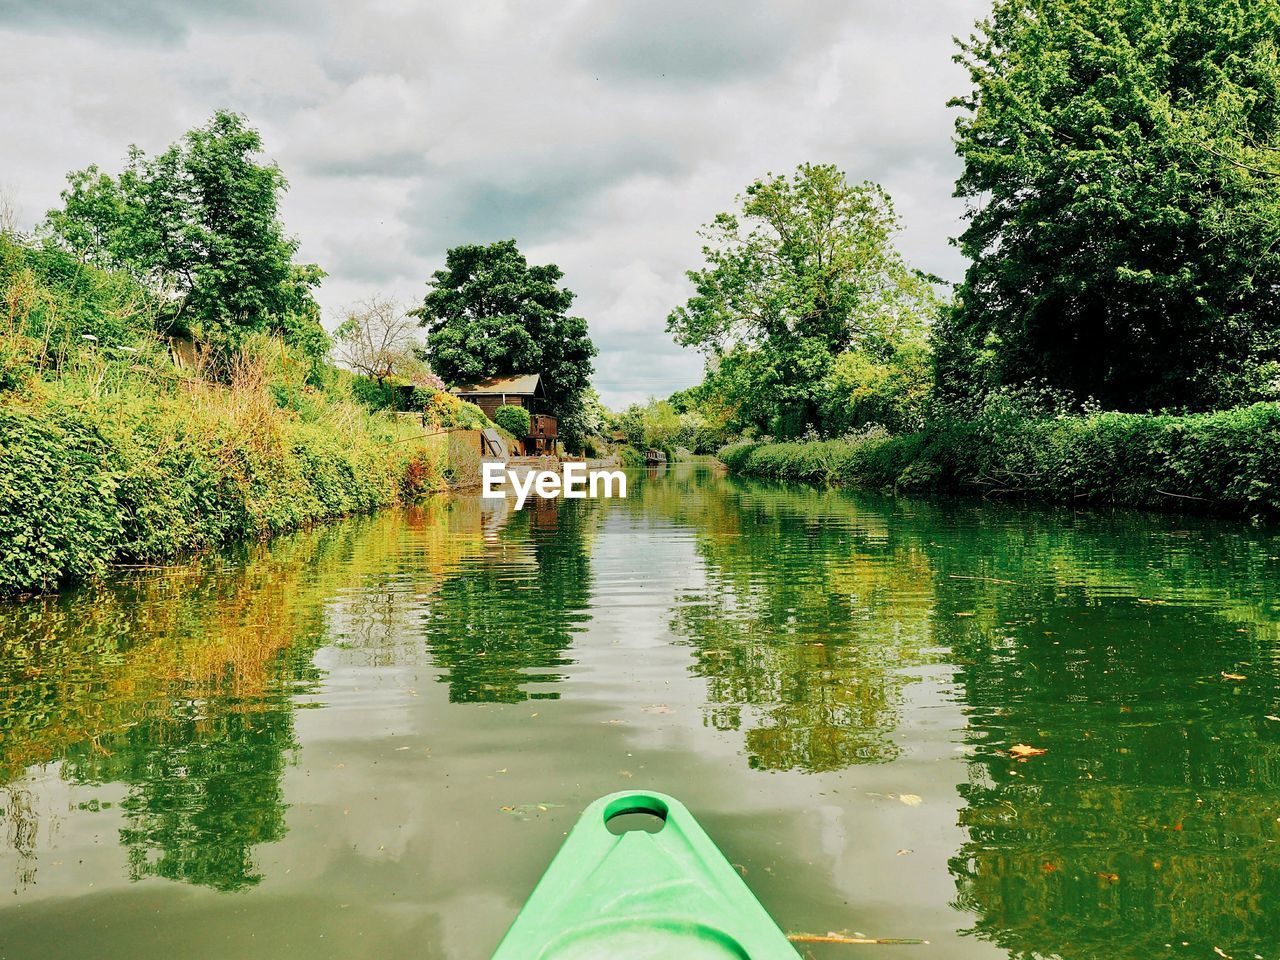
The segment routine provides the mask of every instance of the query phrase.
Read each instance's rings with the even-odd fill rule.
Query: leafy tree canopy
[[[957,148],[965,164],[956,192],[973,203],[960,246],[971,261],[956,312],[943,323],[940,352],[942,386],[966,385],[977,393],[993,385],[1040,381],[1116,408],[1228,405],[1265,394],[1275,386],[1280,338],[1280,5],[1271,0],[1002,0],[957,55],[972,77],[972,92],[954,102],[965,111],[957,123]]]
[[[783,435],[798,432],[818,418],[820,385],[837,356],[848,350],[882,353],[907,334],[918,334],[935,306],[931,280],[908,268],[891,242],[898,225],[888,196],[875,184],[852,185],[835,166],[804,164],[792,176],[770,175],[750,185],[739,199],[740,213],[722,213],[703,229],[705,268],[688,272],[696,293],[668,316],[667,328],[680,344],[700,348],[709,358],[709,376],[723,396],[737,404],[746,420]]]
[[[513,239],[485,245],[469,244],[448,250],[445,267],[433,274],[422,306],[415,313],[427,329],[427,352],[433,369],[449,384],[470,384],[483,378],[540,372],[551,413],[560,418],[561,436],[572,447],[582,439],[574,430],[589,387],[595,350],[584,319],[567,315],[575,294],[558,285],[564,274],[556,265],[530,266]]]
[[[43,231],[48,243],[72,252],[82,261],[102,268],[125,270],[169,299],[168,321],[173,327],[236,343],[246,332],[271,330],[322,353],[328,347],[319,324],[319,311],[311,291],[325,275],[317,266],[292,263],[298,242],[286,235],[278,215],[278,201],[287,184],[277,165],[257,162],[262,139],[241,115],[219,110],[204,126],[195,129],[154,158],[132,146],[125,170],[115,178],[94,166],[69,174],[62,207],[49,212]]]

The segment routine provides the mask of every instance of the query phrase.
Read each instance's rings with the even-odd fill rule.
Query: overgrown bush
[[[386,382],[379,382],[373,378],[361,375],[347,374],[349,380],[352,396],[371,410],[378,411],[395,409],[396,403],[395,392],[392,385]]]
[[[875,356],[867,352],[847,352],[837,357],[820,387],[819,416],[823,432],[829,435],[839,435],[871,425],[879,425],[896,434],[921,429],[924,425],[932,384],[932,358],[926,343],[911,341],[897,346],[883,356]]]
[[[29,245],[8,234],[0,233],[0,377],[23,364],[39,369],[57,368],[68,358],[87,346],[109,352],[136,348],[139,337],[152,336],[157,303],[151,294],[124,273],[111,273],[79,262],[66,252]]]
[[[0,583],[12,588],[43,589],[69,578],[89,578],[101,575],[114,558],[124,525],[116,495],[118,481],[106,464],[110,446],[92,426],[61,410],[35,411],[0,406]]]
[[[128,352],[112,352],[89,340],[62,357],[55,371],[30,358],[21,384],[0,396],[0,593],[43,591],[68,582],[98,577],[114,563],[162,561],[239,538],[268,536],[321,519],[374,509],[443,485],[443,447],[412,442],[422,428],[369,412],[336,389],[330,393],[313,388],[306,359],[274,337],[250,337],[221,382],[205,380],[176,369],[153,337],[138,337]]]
[[[922,432],[893,437],[879,432],[837,440],[802,443],[744,442],[723,447],[717,455],[734,473],[813,483],[842,483],[875,488],[982,492],[986,495],[1180,509],[1207,509],[1257,515],[1280,515],[1280,459],[1273,454],[1280,446],[1280,404],[1264,403],[1220,412],[1184,416],[1101,413],[1026,416],[1016,405],[1002,401],[989,404],[975,419],[944,421]]]
[[[524,438],[530,435],[531,427],[531,418],[529,412],[521,406],[503,405],[497,408],[492,419],[494,423],[506,430],[517,438]]]
[[[478,406],[462,400],[444,390],[424,391],[422,407],[425,422],[429,425],[441,430],[452,429],[485,429],[494,425]]]
[[[623,467],[645,467],[645,462],[644,454],[641,451],[630,445],[624,444],[617,447],[617,454],[620,462]]]

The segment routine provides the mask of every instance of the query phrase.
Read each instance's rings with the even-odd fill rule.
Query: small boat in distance
[[[602,797],[586,808],[496,950],[492,960],[656,960],[661,957],[688,960],[799,960],[798,953],[690,812],[676,799],[659,793],[630,791]]]

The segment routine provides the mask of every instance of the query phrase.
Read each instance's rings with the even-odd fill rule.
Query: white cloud
[[[697,229],[755,177],[808,161],[838,163],[854,180],[877,179],[891,191],[905,226],[900,245],[914,264],[957,280],[963,264],[947,239],[959,231],[960,204],[950,196],[958,167],[950,146],[954,118],[945,101],[964,90],[965,76],[951,61],[952,40],[986,12],[986,0],[886,0],[854,4],[827,0],[706,0],[697,4],[575,0],[559,4],[423,4],[394,0],[365,4],[307,4],[286,17],[240,2],[222,16],[209,5],[129,0],[106,17],[100,4],[10,2],[0,13],[0,126],[7,149],[0,180],[30,223],[55,203],[65,172],[92,163],[117,167],[130,141],[158,149],[220,107],[242,110],[258,128],[292,184],[284,206],[287,227],[303,240],[302,255],[331,271],[320,296],[331,317],[350,300],[378,291],[416,302],[449,243],[515,236],[533,261],[559,263],[601,350],[596,380],[607,402],[615,405],[688,385],[700,377],[701,358],[674,345],[664,331],[665,315],[688,294],[683,272],[698,265]]]

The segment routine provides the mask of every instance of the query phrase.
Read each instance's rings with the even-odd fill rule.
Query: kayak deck
[[[587,807],[494,953],[494,960],[580,960],[605,957],[626,960],[680,957],[689,960],[798,960],[797,952],[689,811],[676,799],[656,792],[625,792],[603,797]],[[616,818],[641,812],[661,821],[655,833],[637,829],[615,834],[608,826]]]

